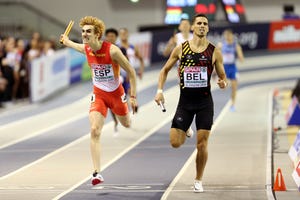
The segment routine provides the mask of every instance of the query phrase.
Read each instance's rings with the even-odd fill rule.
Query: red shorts
[[[125,115],[129,112],[127,104],[126,95],[123,88],[121,84],[120,84],[118,88],[115,91],[111,92],[106,92],[97,88],[94,87],[94,92],[91,99],[90,112],[95,111],[100,112],[105,118],[107,115],[107,111],[109,107],[112,111],[114,113],[117,115],[123,116]]]

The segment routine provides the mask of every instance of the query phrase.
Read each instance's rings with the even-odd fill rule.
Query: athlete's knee
[[[174,137],[170,136],[170,143],[173,148],[179,148],[182,144],[182,143],[179,139],[179,138],[172,136]]]
[[[130,128],[131,124],[131,121],[129,120],[124,120],[120,121],[122,125],[126,128]]]
[[[197,149],[198,151],[202,151],[202,152],[207,150],[208,143],[208,139],[207,138],[203,138],[197,141]]]
[[[94,139],[99,139],[101,132],[99,125],[92,125],[91,128],[90,133],[91,131],[91,138]]]
[[[130,128],[131,124],[131,119],[130,114],[125,115],[127,116],[118,116],[118,119],[119,121],[122,125],[123,126],[126,128]]]
[[[126,119],[126,121],[121,124],[126,128],[130,128],[131,124],[130,120],[127,121]]]
[[[173,139],[170,139],[170,143],[173,148],[179,148],[181,145],[180,141],[179,143],[177,139],[177,141]]]

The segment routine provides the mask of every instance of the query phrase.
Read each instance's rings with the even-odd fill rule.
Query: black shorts
[[[172,128],[176,128],[182,130],[186,132],[189,128],[194,118],[196,115],[195,122],[197,130],[201,129],[210,130],[212,126],[213,122],[214,109],[213,100],[210,94],[209,97],[202,99],[204,100],[199,103],[195,104],[184,104],[180,102],[179,103],[174,117],[172,121]]]

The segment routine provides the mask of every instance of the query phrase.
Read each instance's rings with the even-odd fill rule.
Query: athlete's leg
[[[204,169],[207,161],[208,155],[207,147],[208,143],[208,140],[210,132],[209,130],[202,129],[198,129],[200,130],[197,130],[197,147],[196,166],[196,180],[201,180],[203,175]]]
[[[177,148],[184,144],[186,137],[186,133],[190,127],[194,117],[194,113],[192,112],[191,112],[179,104],[177,107],[176,112],[173,118],[171,127],[170,132],[170,143],[172,147]]]
[[[110,110],[112,117],[114,121],[114,125],[115,131],[117,131],[118,121],[116,115]]]
[[[105,117],[100,113],[96,111],[93,111],[89,113],[90,125],[91,130],[90,131],[91,135],[90,146],[91,153],[94,169],[96,172],[100,172],[100,137],[101,133],[104,123]]]
[[[120,115],[116,115],[117,118],[124,127],[129,128],[131,124],[131,119],[129,111],[127,114],[122,116]]]
[[[232,91],[231,95],[232,105],[235,105],[236,100],[236,96],[238,84],[236,79],[232,79],[231,82],[231,87]]]
[[[181,146],[183,144],[184,144],[186,137],[186,132],[180,129],[175,128],[171,128],[170,131],[170,145],[171,143],[172,147],[177,148]]]

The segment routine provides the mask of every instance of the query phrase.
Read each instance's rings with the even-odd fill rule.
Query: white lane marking
[[[80,119],[88,116],[88,113],[83,113],[74,116],[68,119],[55,124],[45,128],[41,129],[23,137],[18,138],[0,146],[0,149],[10,146],[17,143],[31,138],[41,134],[55,129],[66,124],[71,123]]]
[[[267,124],[268,122],[267,131],[267,145],[266,164],[266,192],[268,200],[275,200],[272,187],[272,148],[273,134],[272,130],[273,114],[273,96],[274,90],[272,90],[269,92],[268,99],[269,104],[268,113],[268,117]]]
[[[84,136],[83,136],[64,146],[58,149],[35,161],[22,167],[17,170],[10,173],[4,176],[0,177],[0,181],[5,179],[18,173],[34,165],[43,161],[52,156],[61,152],[66,149],[79,143],[83,140],[87,139],[90,135],[88,134]]]
[[[171,114],[166,117],[162,121],[147,132],[146,134],[131,145],[121,152],[115,157],[103,166],[103,170],[104,170],[109,166],[119,159],[128,152],[144,140],[151,135],[161,128],[163,126],[168,123],[169,123],[172,118],[172,114]],[[71,187],[60,194],[53,198],[53,200],[57,200],[61,198],[62,197],[87,181],[92,177],[88,176]]]
[[[26,126],[30,121],[31,120],[37,119],[42,117],[47,116],[53,115],[57,112],[65,110],[68,110],[74,106],[80,105],[84,103],[86,103],[90,96],[90,94],[89,94],[78,100],[72,103],[71,103],[67,106],[62,106],[48,111],[44,112],[31,116],[9,123],[0,126],[0,131],[4,130],[2,129],[12,128],[16,126],[17,125],[23,124]]]
[[[196,148],[189,158],[177,175],[173,180],[169,186],[165,191],[162,197],[161,196],[161,200],[166,200],[170,193],[173,189],[179,180],[183,175],[188,167],[195,159],[195,157],[197,153],[197,149]],[[230,101],[228,101],[215,121],[211,130],[211,135],[215,129],[216,125],[217,127],[218,125],[228,111],[228,110],[230,106]],[[191,191],[190,189],[189,191]]]
[[[2,145],[0,145],[0,149],[4,148],[17,143],[36,136],[64,125],[88,116],[88,112],[87,112],[83,114],[79,114],[74,117],[65,120],[55,124],[26,135],[23,137],[19,137],[8,142]],[[0,125],[0,132],[8,128],[12,128],[17,125],[20,124],[24,124],[25,127],[32,119],[34,121],[35,119],[40,118],[43,116],[47,116],[64,109],[66,110],[66,106],[62,107],[61,107],[45,112],[41,113],[13,122],[4,125]],[[144,81],[139,83],[138,88],[137,86],[138,91],[142,90],[156,83],[156,79],[152,79],[149,81]],[[80,105],[80,104],[88,102],[88,100],[90,96],[90,94],[70,104],[68,109],[72,108],[72,106]],[[155,70],[147,73],[150,76],[158,72]],[[171,75],[170,80],[171,81],[176,78],[176,76],[172,76]]]

